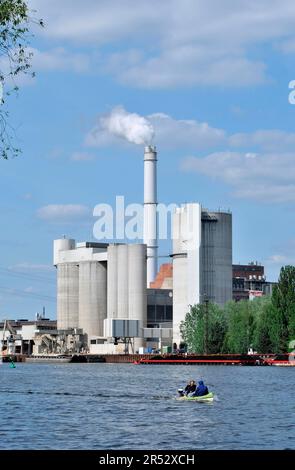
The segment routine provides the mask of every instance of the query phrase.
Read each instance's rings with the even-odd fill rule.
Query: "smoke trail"
[[[154,135],[154,129],[151,123],[145,118],[135,113],[128,113],[121,105],[113,109],[110,113],[100,118],[100,124],[103,129],[108,132],[119,137],[124,138],[130,142],[141,145],[150,144]]]

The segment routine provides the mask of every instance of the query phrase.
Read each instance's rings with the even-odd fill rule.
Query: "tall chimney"
[[[158,232],[157,225],[157,155],[156,148],[151,146],[146,146],[144,153],[144,242],[147,246],[147,287],[150,288],[150,283],[155,280],[157,273],[157,254],[158,250],[157,237]]]

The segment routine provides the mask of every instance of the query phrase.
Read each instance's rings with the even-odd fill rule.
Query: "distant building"
[[[186,315],[191,305],[202,303],[207,300],[214,302],[221,306],[232,299],[232,214],[228,212],[210,212],[197,203],[190,203],[177,208],[173,215],[173,250],[172,254],[173,264],[173,345],[179,347],[182,340],[180,330],[180,326]]]
[[[147,289],[147,328],[158,328],[163,327],[168,328],[172,328],[173,314],[173,291],[170,289],[154,289],[150,288],[152,289]]]
[[[172,263],[165,263],[160,266],[160,270],[157,274],[155,281],[150,284],[151,289],[173,289],[173,267]]]
[[[35,321],[23,320],[5,320],[0,322],[0,339],[1,337],[0,346],[0,353],[15,354],[30,354],[35,353],[35,354],[52,352],[52,335],[57,335],[57,323],[58,322],[46,319],[42,319]]]
[[[260,297],[264,295],[271,295],[273,287],[277,283],[271,282],[267,282],[263,266],[257,262],[251,262],[247,265],[233,264],[233,300],[237,301],[242,300],[251,300],[257,297]]]

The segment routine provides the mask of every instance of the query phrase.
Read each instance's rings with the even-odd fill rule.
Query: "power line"
[[[8,275],[14,277],[18,277],[24,279],[41,282],[51,283],[55,284],[55,280],[51,278],[43,276],[36,275],[27,273],[17,272],[6,268],[0,267],[0,275]]]
[[[17,297],[32,298],[40,300],[42,300],[50,302],[55,302],[57,298],[47,295],[39,294],[31,292],[27,292],[16,289],[13,289],[2,286],[0,286],[0,291],[4,292],[7,295],[15,296]]]

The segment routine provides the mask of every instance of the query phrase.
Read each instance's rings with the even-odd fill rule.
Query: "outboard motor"
[[[179,391],[178,392],[180,397],[184,396],[184,392],[182,388],[181,388],[177,390]]]

